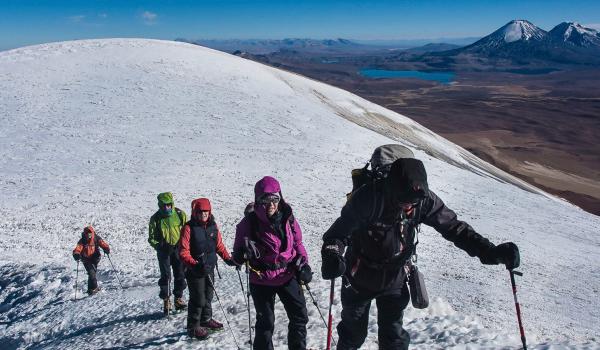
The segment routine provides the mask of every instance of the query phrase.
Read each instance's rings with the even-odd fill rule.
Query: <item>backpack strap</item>
[[[183,216],[182,211],[178,208],[176,207],[174,208],[177,214],[181,224],[181,226],[185,225],[186,223],[183,218]]]
[[[292,234],[295,238],[296,233],[294,225],[295,219],[295,218],[292,213],[288,219],[288,220]]]
[[[248,214],[248,218],[250,222],[251,227],[250,234],[250,240],[256,241],[257,239],[258,228],[259,226],[258,219],[254,211],[253,211],[249,213]]]
[[[375,183],[373,183],[373,187],[372,210],[368,220],[369,224],[372,223],[380,218],[383,212],[384,208],[384,199],[385,199],[383,195],[379,196],[381,198],[377,198],[378,196],[378,192]]]

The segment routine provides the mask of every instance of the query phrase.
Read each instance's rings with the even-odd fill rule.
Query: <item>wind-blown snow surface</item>
[[[377,115],[384,130],[400,130],[420,149],[415,152],[427,165],[431,187],[464,219],[495,243],[511,240],[521,246],[524,277],[517,282],[530,349],[598,349],[600,269],[600,219],[566,203],[498,180],[506,174],[471,166],[464,151],[402,116],[339,89],[226,54],[188,44],[162,41],[117,39],[69,42],[35,46],[0,53],[0,189],[2,196],[0,227],[0,340],[3,349],[22,348],[200,348],[235,349],[233,336],[226,330],[199,344],[185,337],[185,313],[164,320],[160,315],[155,254],[146,242],[147,221],[156,208],[156,193],[173,190],[179,207],[189,212],[189,201],[202,195],[210,198],[228,248],[233,244],[234,230],[246,203],[252,200],[252,185],[264,175],[276,175],[303,228],[304,238],[314,270],[319,271],[321,235],[336,218],[351,184],[350,169],[362,166],[376,146],[393,141],[349,121]],[[420,261],[433,303],[425,312],[407,308],[405,323],[416,349],[466,349],[517,348],[520,343],[507,271],[499,266],[484,266],[448,242],[432,229],[424,226],[419,245]],[[105,257],[98,266],[102,293],[73,302],[76,271],[71,252],[83,227],[91,223],[112,246],[112,259],[124,286],[122,291]],[[235,270],[222,266],[218,292],[238,342],[248,339],[247,313]],[[309,302],[308,344],[314,348],[324,348],[325,330],[314,306]],[[275,346],[285,348],[287,330],[285,312],[278,301],[276,312]],[[328,296],[328,283],[316,274],[311,290],[325,313]],[[373,304],[365,349],[377,349],[376,309]],[[339,322],[341,305],[336,292],[333,317]],[[82,296],[84,273],[80,272],[78,297]],[[225,320],[215,299],[215,318]]]

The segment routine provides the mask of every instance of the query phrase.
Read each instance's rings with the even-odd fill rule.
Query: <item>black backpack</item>
[[[358,234],[352,235],[348,253],[349,260],[348,275],[352,285],[366,291],[373,292],[384,290],[396,281],[402,270],[416,252],[416,246],[418,242],[417,234],[419,230],[418,224],[421,207],[415,208],[410,218],[402,210],[391,224],[384,224],[380,219],[384,211],[383,182],[378,180],[386,178],[393,162],[401,158],[414,158],[412,151],[404,146],[391,144],[382,146],[375,149],[370,161],[362,168],[352,170],[353,191],[348,194],[348,199],[361,187],[370,184],[373,192],[373,208],[369,218],[370,225]]]
[[[388,144],[376,148],[373,153],[371,158],[363,168],[353,169],[351,173],[353,187],[351,192],[346,195],[348,200],[354,192],[364,185],[369,183],[373,183],[378,180],[387,177],[393,162],[398,159],[403,158],[414,158],[413,152],[408,148],[404,146],[396,144]]]

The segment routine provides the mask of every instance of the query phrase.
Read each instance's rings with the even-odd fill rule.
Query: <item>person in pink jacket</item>
[[[256,312],[254,348],[264,350],[273,349],[272,339],[275,321],[274,311],[275,295],[277,295],[283,304],[289,318],[288,333],[288,349],[306,349],[306,326],[308,319],[306,303],[301,285],[309,283],[312,277],[307,254],[302,242],[302,234],[298,221],[294,218],[291,206],[284,201],[279,183],[274,177],[266,176],[255,184],[255,201],[251,209],[236,227],[236,235],[233,250],[233,259],[238,264],[248,263],[250,270],[250,289]]]

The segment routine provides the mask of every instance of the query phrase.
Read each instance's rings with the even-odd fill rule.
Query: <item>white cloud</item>
[[[76,15],[68,17],[69,21],[73,22],[74,23],[78,23],[82,22],[85,18],[87,16],[83,15]]]
[[[154,24],[158,16],[157,14],[149,11],[144,11],[141,15],[141,16],[145,23],[149,25]]]

